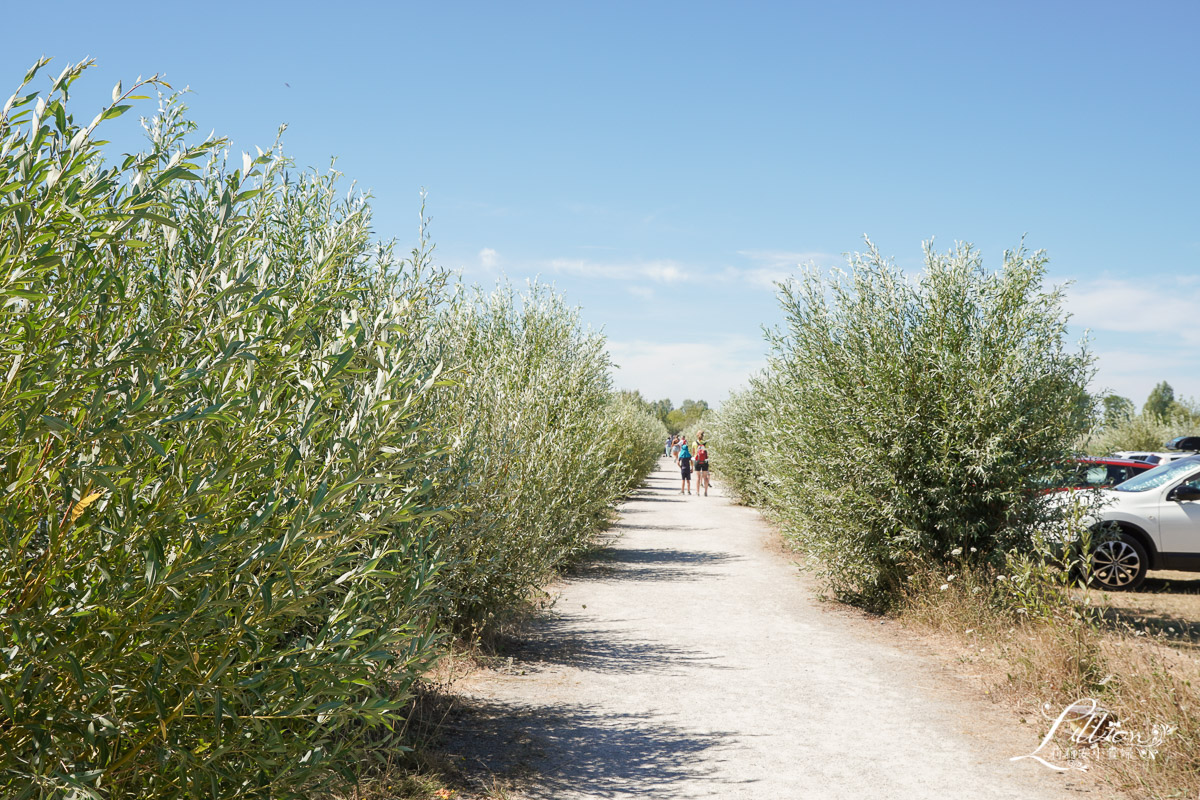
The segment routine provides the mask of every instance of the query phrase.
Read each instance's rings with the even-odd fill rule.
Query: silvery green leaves
[[[576,313],[545,287],[485,297],[449,292],[425,234],[406,260],[373,236],[368,198],[338,191],[338,174],[297,171],[276,146],[228,167],[223,139],[194,140],[195,127],[177,99],[167,98],[146,122],[147,148],[110,165],[92,133],[137,99],[138,85],[114,91],[114,104],[81,129],[67,111],[65,90],[86,65],[66,69],[45,97],[21,87],[0,119],[0,497],[0,795],[9,798],[307,798],[396,753],[409,687],[442,650],[442,631],[484,619],[525,594],[607,522],[613,501],[639,478],[649,426],[612,400],[603,338],[585,329]]]
[[[372,726],[395,726],[408,685],[436,652],[432,579],[440,566],[429,543],[429,457],[442,445],[413,399],[429,392],[439,373],[406,332],[426,327],[418,298],[441,292],[437,281],[372,243],[365,204],[340,200],[334,175],[283,181],[288,164],[276,153],[255,160],[253,177],[225,169],[218,139],[193,145],[183,107],[169,100],[152,123],[149,149],[106,168],[94,140],[71,121],[62,92],[36,99],[16,98],[0,125],[7,148],[0,162],[0,350],[4,379],[0,424],[5,492],[0,497],[0,640],[0,793],[7,797],[299,797],[341,772]]]
[[[780,290],[788,323],[770,335],[771,359],[767,375],[719,417],[714,436],[756,437],[753,443],[741,441],[744,494],[756,492],[789,534],[814,556],[834,591],[872,606],[886,606],[898,597],[908,575],[921,564],[937,562],[959,547],[981,559],[1002,559],[1005,551],[1030,547],[1033,533],[1049,515],[1036,481],[1063,460],[1089,423],[1090,405],[1085,391],[1092,362],[1085,348],[1068,348],[1061,291],[1043,287],[1046,257],[1020,249],[1006,253],[1001,270],[989,273],[975,250],[961,244],[945,254],[926,247],[924,272],[908,276],[873,249],[851,258],[847,270],[826,278],[810,271]]]
[[[583,326],[578,314],[547,286],[534,284],[519,294],[505,285],[488,294],[463,288],[440,316],[432,346],[446,363],[453,382],[434,395],[439,425],[449,431],[454,446],[446,457],[437,502],[462,511],[439,528],[438,541],[449,559],[441,584],[449,617],[460,630],[485,624],[495,613],[525,600],[556,568],[587,548],[594,534],[607,524],[613,503],[653,467],[645,452],[658,452],[662,430],[623,410],[612,394],[603,337]]]

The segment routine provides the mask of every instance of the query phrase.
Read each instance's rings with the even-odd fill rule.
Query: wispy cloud
[[[1180,292],[1181,288],[1195,289],[1199,281],[1195,278],[1171,277],[1169,283],[1106,279],[1093,280],[1085,284],[1075,284],[1068,288],[1066,304],[1075,324],[1094,330],[1141,334],[1148,333],[1170,334],[1170,339],[1163,343],[1169,346],[1200,344],[1200,329],[1184,323],[1191,320],[1195,313],[1194,291]]]
[[[1195,289],[1200,288],[1200,276],[1173,276],[1163,279],[1143,279],[1099,278],[1073,284],[1067,288],[1066,305],[1074,325],[1094,331],[1097,373],[1092,385],[1093,390],[1115,391],[1140,403],[1158,381],[1167,380],[1181,396],[1200,396],[1200,380],[1195,379],[1194,352],[1200,341],[1200,330],[1193,326]]]
[[[719,276],[720,280],[743,283],[764,290],[774,291],[777,285],[797,276],[799,267],[811,265],[830,266],[842,263],[843,257],[827,253],[812,251],[742,250],[737,254],[755,263],[754,267],[730,266],[725,268]]]
[[[499,259],[497,251],[491,248],[483,248],[478,255],[480,264],[483,269],[490,271],[495,269],[498,265]]]
[[[547,268],[554,273],[586,278],[668,285],[688,283],[714,283],[747,287],[759,290],[774,291],[777,285],[796,275],[798,267],[813,264],[821,266],[839,263],[842,257],[820,252],[745,250],[737,253],[747,263],[731,264],[720,268],[702,267],[671,259],[661,259],[630,261],[607,261],[561,258],[548,261]]]
[[[712,342],[700,340],[676,342],[637,340],[608,342],[608,348],[617,367],[613,381],[618,388],[636,389],[649,399],[670,398],[677,404],[685,399],[705,400],[714,407],[724,400],[730,391],[744,385],[750,377],[765,366],[766,344],[761,340],[748,337],[735,336]]]
[[[831,266],[844,263],[844,256],[822,252],[814,251],[747,250],[740,250],[738,255],[758,263],[764,268],[785,269],[792,269],[802,265],[815,264],[819,266]]]
[[[551,270],[557,273],[589,278],[632,281],[648,281],[664,284],[678,283],[687,280],[692,273],[681,264],[668,260],[658,260],[639,262],[598,262],[579,259],[554,259],[549,264]]]

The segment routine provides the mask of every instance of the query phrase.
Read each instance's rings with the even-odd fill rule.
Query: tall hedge
[[[446,627],[517,597],[595,532],[632,472],[595,433],[610,404],[603,342],[549,291],[466,304],[447,288],[424,237],[408,259],[374,236],[367,197],[340,192],[337,174],[299,171],[277,149],[227,162],[223,139],[196,140],[182,105],[168,98],[147,122],[147,150],[115,159],[102,151],[101,128],[130,108],[148,84],[114,90],[112,103],[85,126],[75,122],[67,94],[87,65],[68,66],[43,96],[28,88],[44,62],[33,69],[0,115],[0,708],[0,796],[7,798],[306,798],[335,782],[352,780],[374,754],[392,754],[410,685],[439,654]]]
[[[508,285],[486,294],[477,289],[461,291],[443,313],[436,342],[454,380],[434,397],[439,424],[450,432],[452,446],[446,457],[439,503],[461,509],[437,534],[451,564],[442,584],[450,617],[460,628],[486,622],[494,612],[521,600],[559,565],[585,549],[592,535],[607,523],[614,502],[649,471],[646,460],[632,453],[658,447],[662,426],[647,428],[633,417],[612,414],[616,403],[611,390],[610,363],[602,336],[585,328],[574,309],[547,286],[534,284],[521,297]]]

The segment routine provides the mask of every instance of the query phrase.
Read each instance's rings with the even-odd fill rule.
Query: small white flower
[[[959,556],[961,555],[963,551],[961,547],[960,548],[956,548],[951,551],[951,555],[955,556]]]
[[[948,589],[948,584],[942,584],[940,587],[940,591],[944,591]]]
[[[975,553],[977,552],[977,548],[975,547],[971,547],[970,550],[971,553]]]
[[[1018,608],[1015,613],[1021,614],[1025,614],[1027,613],[1026,609],[1022,608]]]
[[[1002,575],[997,576],[997,581],[1003,581],[1007,580],[1006,576]]]
[[[951,575],[947,577],[947,582],[951,582],[955,580],[957,576],[953,575]]]

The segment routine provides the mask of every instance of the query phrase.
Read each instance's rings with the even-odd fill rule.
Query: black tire
[[[1144,546],[1134,536],[1121,532],[1102,542],[1094,547],[1091,558],[1091,576],[1090,583],[1093,587],[1110,591],[1131,591],[1137,589],[1144,582],[1148,566],[1148,555]]]

